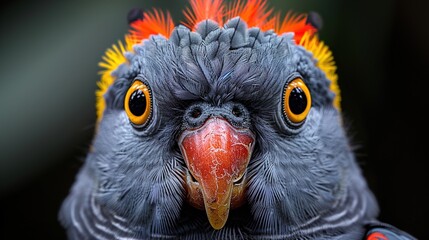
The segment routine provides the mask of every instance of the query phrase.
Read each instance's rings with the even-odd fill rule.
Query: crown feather
[[[102,58],[103,61],[99,62],[99,66],[104,70],[98,71],[101,76],[100,80],[97,83],[98,88],[96,91],[96,110],[97,122],[101,119],[105,106],[104,94],[108,89],[115,79],[112,74],[114,70],[127,61],[125,54],[127,52],[132,52],[132,48],[136,41],[133,35],[125,35],[125,44],[120,41],[119,40],[117,44],[113,44],[111,48],[108,49],[105,54]]]
[[[152,12],[143,12],[142,19],[138,19],[131,23],[130,24],[131,28],[130,32],[136,39],[140,40],[147,39],[151,35],[160,34],[168,38],[173,30],[174,28],[174,23],[172,18],[169,12],[165,13],[157,9],[153,9]]]
[[[313,26],[311,24],[307,23],[307,14],[301,14],[293,13],[292,11],[288,11],[282,21],[279,15],[276,19],[275,32],[279,34],[285,33],[288,32],[294,32],[294,38],[297,43],[300,43],[302,36],[306,33],[307,33],[311,36],[315,34],[318,30]]]
[[[222,0],[190,0],[191,8],[186,8],[183,13],[186,20],[183,24],[192,30],[195,30],[196,25],[201,21],[209,19],[214,21],[221,25],[223,24],[223,17],[224,8]]]
[[[220,27],[231,18],[238,17],[245,22],[249,28],[254,27],[259,27],[262,31],[273,30],[279,35],[290,32],[294,32],[294,39],[297,44],[302,46],[307,50],[312,53],[317,65],[331,82],[331,89],[336,95],[334,102],[334,106],[340,109],[340,92],[337,83],[336,67],[333,58],[332,53],[329,49],[317,36],[317,26],[312,25],[308,18],[308,14],[298,14],[290,11],[282,18],[279,13],[275,13],[273,9],[268,7],[267,0],[239,0],[228,4],[221,0],[189,0],[190,4],[183,12],[186,21],[181,23],[193,31],[200,22],[209,19],[217,22]],[[124,55],[127,51],[132,51],[133,44],[140,43],[154,34],[159,35],[169,38],[175,26],[172,18],[169,12],[164,12],[155,8],[151,11],[142,13],[142,17],[130,22],[131,28],[125,38],[125,45],[121,42],[106,51],[103,61],[99,64],[104,70],[100,71],[101,79],[97,84],[99,88],[96,92],[97,100],[97,120],[100,120],[105,107],[103,96],[115,78],[112,74],[116,68],[127,61]]]
[[[313,35],[309,32],[305,32],[299,43],[299,45],[303,46],[305,49],[313,54],[313,58],[316,59],[316,66],[320,68],[324,72],[326,76],[330,81],[330,87],[331,91],[335,93],[336,96],[333,103],[336,108],[340,110],[340,101],[341,99],[340,94],[340,90],[337,83],[338,75],[337,77],[336,70],[337,68],[331,51],[325,43],[319,39],[317,35]]]
[[[258,27],[264,31],[273,29],[274,27],[275,20],[276,19],[272,18],[273,9],[269,9],[265,0],[250,0],[244,1],[238,0],[229,7],[229,10],[226,15],[228,19],[231,19],[238,16],[247,23],[248,27]]]

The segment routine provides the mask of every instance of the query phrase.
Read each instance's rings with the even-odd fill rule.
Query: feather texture
[[[106,52],[100,67],[104,68],[97,93],[97,128],[91,149],[73,187],[61,207],[60,220],[70,239],[360,239],[366,236],[369,224],[375,222],[378,215],[378,205],[358,166],[341,119],[335,62],[328,48],[317,36],[316,29],[306,23],[306,15],[287,14],[283,21],[261,0],[239,1],[230,5],[218,0],[191,0],[191,7],[184,12],[189,24],[174,27],[170,15],[156,10],[143,14],[143,19],[131,23],[132,28],[125,38],[125,43],[119,42]],[[239,190],[237,199],[229,195],[227,215],[220,227],[210,221],[212,215],[199,209],[219,210],[210,204],[227,195],[216,178],[215,187],[219,194],[209,198],[203,183],[196,178],[214,173],[217,178],[229,178],[239,167],[227,165],[237,160],[243,155],[246,161],[240,177],[232,178],[228,191]],[[210,171],[195,176],[183,142],[185,137],[198,135],[214,122],[222,122],[226,127],[200,136],[204,139],[213,136],[221,142],[228,138],[231,145],[245,148],[247,154],[234,152],[211,141],[204,152],[198,142],[190,147],[209,156]],[[284,109],[288,101],[305,101],[308,110],[300,123],[292,122]],[[134,123],[129,106],[142,99],[146,102],[135,104],[149,106],[150,113],[145,124]],[[285,93],[297,80],[303,87],[294,92],[299,98],[287,98]],[[226,168],[218,173],[219,161],[218,154],[228,154]],[[133,88],[135,83],[145,85],[145,91]],[[244,135],[250,140],[248,145],[239,141]],[[202,162],[203,156],[191,160]]]
[[[174,27],[174,23],[171,16],[169,12],[165,13],[157,9],[154,9],[150,12],[143,12],[143,19],[139,19],[135,21],[130,24],[131,28],[130,33],[134,38],[140,41],[147,38],[151,35],[155,35],[160,34],[168,38],[170,35]]]
[[[246,22],[249,27],[257,27],[264,31],[271,30],[274,28],[275,19],[272,15],[273,11],[272,9],[268,8],[266,0],[251,0],[243,1],[239,0],[232,3],[232,6],[229,7],[226,14],[227,19],[231,19],[238,16],[245,22]]]
[[[222,0],[190,0],[191,8],[184,9],[184,15],[186,19],[186,22],[182,23],[190,29],[195,30],[195,26],[200,22],[206,20],[211,20],[216,22],[220,25],[223,24],[224,12],[224,8]]]
[[[117,45],[113,44],[111,48],[108,49],[103,57],[102,56],[103,61],[99,63],[99,66],[104,69],[99,72],[101,79],[97,83],[98,88],[96,92],[96,109],[97,123],[102,117],[103,113],[106,104],[104,99],[104,95],[109,87],[113,84],[114,80],[116,79],[113,72],[121,65],[127,62],[125,55],[128,52],[132,52],[132,47],[137,42],[136,38],[132,35],[125,35],[125,44],[120,41],[119,40]]]
[[[332,53],[329,49],[324,43],[323,41],[320,41],[317,35],[312,35],[311,32],[305,32],[299,42],[299,44],[312,53],[317,62],[316,65],[325,73],[327,78],[331,81],[330,88],[335,94],[334,106],[340,110],[341,108],[340,104],[341,100],[340,90],[337,82],[338,78],[336,71],[337,68],[334,61]]]
[[[263,31],[273,30],[279,35],[286,33],[292,33],[297,44],[304,46],[307,50],[314,53],[314,57],[323,71],[331,81],[331,88],[336,94],[335,106],[340,110],[340,93],[337,81],[336,66],[331,52],[327,46],[322,42],[318,40],[316,28],[307,22],[307,15],[294,13],[290,11],[282,18],[279,13],[275,13],[273,9],[268,6],[266,0],[240,0],[229,4],[225,3],[221,0],[190,0],[190,8],[184,9],[184,14],[186,21],[182,23],[190,29],[195,30],[196,26],[202,21],[209,19],[214,21],[221,25],[228,20],[238,16],[244,21],[249,28],[253,27],[257,27]],[[165,13],[157,9],[153,9],[152,12],[143,12],[143,19],[139,19],[131,23],[130,33],[126,37],[127,42],[126,47],[127,51],[131,51],[132,43],[139,43],[153,35],[160,34],[167,38],[170,36],[174,27],[174,23],[169,12]],[[108,49],[103,59],[101,66],[106,69],[102,72],[102,76],[99,84],[99,88],[96,93],[97,99],[97,119],[100,119],[105,108],[105,104],[102,96],[115,79],[111,71],[127,61],[119,54],[125,54],[125,48],[116,51],[114,45],[113,49]]]

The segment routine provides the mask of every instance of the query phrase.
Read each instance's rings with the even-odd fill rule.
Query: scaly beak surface
[[[227,121],[221,118],[214,117],[208,119],[201,128],[184,131],[179,140],[179,145],[186,164],[191,175],[197,182],[187,179],[188,197],[189,202],[196,207],[200,207],[204,206],[209,222],[214,229],[221,229],[225,224],[228,218],[229,211],[231,207],[237,207],[243,203],[244,199],[244,180],[246,169],[250,159],[254,144],[254,136],[249,129],[238,129],[234,127]]]

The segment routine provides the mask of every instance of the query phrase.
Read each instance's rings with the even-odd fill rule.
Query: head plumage
[[[221,25],[230,19],[238,16],[247,23],[248,27],[257,27],[264,31],[272,30],[279,35],[293,31],[296,44],[300,45],[313,54],[313,57],[316,61],[316,66],[320,68],[331,82],[330,88],[337,95],[333,103],[336,108],[340,109],[340,92],[337,83],[337,79],[336,68],[332,53],[322,40],[320,41],[317,34],[317,28],[308,21],[308,15],[294,13],[290,11],[282,18],[280,13],[275,13],[273,9],[268,7],[266,0],[239,0],[228,4],[221,0],[190,0],[190,6],[183,11],[186,21],[179,23],[195,31],[196,24],[204,20],[209,19],[214,21]],[[164,12],[157,9],[150,10],[142,13],[141,17],[129,23],[131,28],[125,36],[125,43],[119,41],[106,51],[102,62],[98,65],[104,69],[100,72],[101,76],[96,93],[96,98],[97,120],[101,120],[105,105],[103,96],[109,87],[115,81],[114,70],[122,64],[127,63],[125,52],[133,52],[133,45],[139,43],[153,35],[160,35],[169,38],[175,26],[176,26],[169,12]]]

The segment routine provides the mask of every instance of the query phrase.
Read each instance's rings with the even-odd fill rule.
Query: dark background
[[[127,30],[126,14],[133,7],[151,8],[152,5],[170,10],[176,19],[181,19],[181,10],[186,1],[147,0],[117,1],[109,3],[101,0],[91,1],[20,1],[2,5],[0,12],[0,171],[0,239],[64,239],[65,235],[57,220],[57,214],[61,202],[66,196],[90,144],[94,129],[95,115],[95,91],[99,68],[97,64],[108,47],[122,39]],[[380,219],[409,232],[419,239],[429,239],[429,232],[426,225],[429,212],[428,186],[429,174],[426,168],[428,141],[427,111],[428,107],[429,35],[427,14],[429,9],[429,1],[408,0],[352,1],[330,0],[271,0],[269,4],[278,10],[289,9],[299,12],[317,11],[325,21],[319,36],[331,47],[338,67],[339,83],[342,93],[342,109],[354,143],[359,146],[356,150],[359,162],[371,188],[378,198],[381,208]]]

